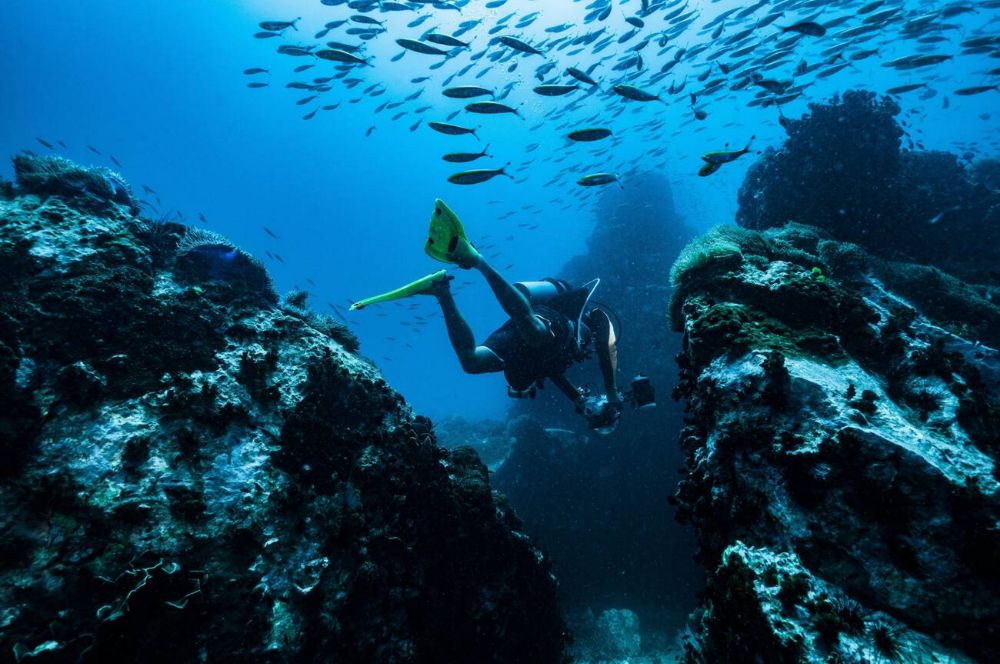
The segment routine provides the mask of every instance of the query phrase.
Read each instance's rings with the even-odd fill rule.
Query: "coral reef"
[[[769,148],[750,169],[739,193],[738,224],[758,231],[792,222],[807,223],[827,230],[834,238],[855,243],[884,257],[935,265],[958,276],[980,281],[990,278],[997,283],[996,265],[1000,264],[1000,193],[996,186],[996,166],[987,160],[968,169],[956,156],[942,152],[900,149],[904,131],[894,119],[901,109],[893,99],[862,91],[849,91],[827,103],[810,103],[809,112],[800,119],[785,119],[788,138],[780,148]]]
[[[279,304],[261,265],[218,235],[139,219],[120,178],[58,160],[16,159],[17,181],[0,205],[0,413],[0,659],[30,661],[354,661],[409,662],[560,661],[566,638],[547,561],[522,532],[515,515],[492,493],[486,469],[467,447],[446,451],[437,445],[428,420],[414,415],[369,361],[356,354],[357,342],[343,326],[309,311],[303,293],[293,293]]]
[[[1000,470],[1000,310],[996,286],[966,282],[933,267],[884,259],[857,245],[835,240],[835,230],[791,224],[769,230],[719,229],[695,242],[674,269],[673,324],[684,333],[678,396],[685,397],[689,416],[681,437],[688,468],[674,498],[682,520],[696,527],[699,560],[708,571],[707,589],[693,619],[687,657],[692,662],[745,661],[993,661],[1000,657]]]

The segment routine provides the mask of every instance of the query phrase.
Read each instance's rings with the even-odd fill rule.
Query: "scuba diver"
[[[590,301],[599,279],[576,288],[561,280],[550,279],[534,282],[508,283],[485,259],[468,240],[458,217],[440,200],[436,200],[425,250],[432,258],[481,273],[509,319],[481,344],[477,344],[472,330],[459,311],[450,288],[451,277],[441,270],[396,290],[357,302],[350,307],[355,311],[371,304],[416,295],[428,295],[436,298],[441,308],[450,341],[464,371],[471,374],[503,372],[508,383],[508,395],[517,398],[532,398],[547,378],[570,400],[592,430],[610,434],[617,426],[623,410],[622,399],[616,386],[617,354],[615,330],[607,311]],[[590,358],[593,353],[597,355],[605,390],[605,395],[591,395],[588,390],[575,387],[564,374],[569,367]],[[651,398],[641,406],[653,404]]]

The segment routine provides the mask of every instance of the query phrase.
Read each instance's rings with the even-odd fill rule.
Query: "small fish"
[[[297,22],[302,19],[299,17],[291,21],[265,21],[260,23],[259,27],[263,30],[271,32],[281,32],[290,27],[297,32]]]
[[[584,176],[577,180],[578,185],[587,187],[594,186],[599,186],[609,184],[616,181],[622,189],[624,188],[617,175],[612,173],[592,173]]]
[[[495,96],[493,91],[484,87],[474,86],[456,86],[444,90],[442,94],[447,97],[460,99],[473,98],[480,96]]]
[[[254,37],[258,39],[267,39],[281,36],[281,34],[276,32],[265,31],[263,32],[258,32],[254,34]]]
[[[542,52],[536,49],[527,43],[513,37],[507,36],[503,36],[499,38],[499,42],[517,51],[531,55],[532,54],[542,55]]]
[[[269,70],[257,67],[258,68],[250,68],[243,71],[244,75],[255,75],[263,73],[270,73]]]
[[[569,67],[566,71],[566,73],[581,82],[592,86],[596,86],[597,82],[585,72],[575,67]]]
[[[491,157],[492,155],[487,154],[490,145],[488,144],[481,153],[450,153],[443,156],[442,159],[452,163],[464,163],[474,161],[482,157]]]
[[[55,149],[53,145],[47,141],[41,138],[37,137],[36,136],[36,141],[45,147],[51,150]]]
[[[448,135],[459,135],[470,134],[477,138],[476,129],[468,128],[450,124],[438,122],[429,122],[428,126],[437,132]]]
[[[269,236],[274,239],[279,239],[279,236],[275,234],[272,230],[267,227],[262,227],[265,233]]]
[[[366,137],[368,137],[372,134],[375,129],[375,125],[371,125],[367,130],[365,134]]]
[[[520,116],[517,110],[507,105],[496,102],[476,102],[466,105],[465,109],[469,112],[481,114],[497,114],[510,113]]]
[[[123,168],[121,163],[112,155],[109,155],[109,159],[117,166],[120,168]]]
[[[961,96],[967,96],[979,94],[992,90],[1000,91],[1000,86],[996,85],[985,85],[981,86],[977,86],[959,89],[954,91],[954,94]]]
[[[586,142],[601,140],[612,135],[611,130],[603,128],[589,128],[585,129],[577,130],[568,134],[568,138],[575,141]]]
[[[634,86],[627,84],[618,84],[613,87],[614,91],[621,96],[631,100],[646,102],[659,100],[662,101],[660,97]]]
[[[433,55],[448,55],[448,52],[428,45],[422,42],[410,39],[401,38],[396,40],[397,44],[405,49],[422,54]]]
[[[337,49],[325,49],[317,52],[316,56],[322,59],[335,62],[340,62],[350,64],[361,64],[371,66],[368,61],[343,50]]]
[[[448,181],[453,184],[466,185],[470,185],[485,182],[499,175],[513,178],[504,170],[509,165],[509,161],[505,166],[499,169],[480,169],[461,172],[452,175],[448,177]]]
[[[470,44],[468,42],[464,42],[448,35],[436,33],[432,33],[425,36],[426,40],[439,45],[455,48],[470,48]]]
[[[533,89],[535,93],[544,96],[560,96],[568,94],[579,89],[579,85],[540,85]]]
[[[277,53],[297,57],[301,57],[313,55],[312,50],[313,46],[306,47],[290,45],[280,45]]]
[[[909,84],[886,89],[887,94],[899,95],[919,89],[926,87],[926,83],[919,83],[915,84]]]
[[[826,35],[826,28],[815,22],[809,21],[805,21],[781,28],[783,32],[796,32],[804,35],[820,37]]]
[[[349,20],[353,22],[365,25],[376,25],[381,27],[383,24],[382,22],[374,18],[359,14],[357,15],[351,16]]]
[[[932,218],[928,220],[928,223],[933,225],[939,222],[943,219],[949,214],[953,212],[958,211],[962,209],[960,205],[956,205],[943,210]]]
[[[752,142],[756,136],[752,136],[747,144],[743,149],[735,151],[721,151],[706,153],[701,158],[705,163],[699,171],[699,176],[707,176],[717,171],[722,165],[734,161],[743,155],[749,153]]]

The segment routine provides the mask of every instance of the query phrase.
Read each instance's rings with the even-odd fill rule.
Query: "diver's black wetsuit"
[[[590,353],[586,350],[593,335],[585,323],[581,323],[581,343],[577,345],[576,322],[555,308],[542,305],[534,305],[535,315],[543,321],[549,332],[549,337],[544,343],[532,346],[523,339],[513,321],[509,320],[486,339],[482,345],[493,351],[503,362],[503,372],[511,389],[522,393],[544,379],[560,376],[572,365],[586,358]]]
[[[449,287],[450,277],[442,277],[428,293],[436,296],[442,309],[450,340],[464,370],[469,373],[505,372],[511,396],[534,396],[534,388],[548,379],[573,403],[578,412],[584,415],[595,430],[605,433],[613,429],[621,412],[621,399],[616,387],[617,353],[615,333],[608,314],[596,306],[589,307],[589,298],[597,282],[590,288],[572,288],[564,282],[546,280],[559,293],[540,302],[533,302],[525,284],[509,284],[476,252],[461,265],[466,269],[479,269],[510,319],[481,344],[477,345],[471,329],[459,312]],[[574,386],[564,375],[567,368],[590,357],[592,348],[596,349],[606,392],[602,402],[595,406],[595,398]]]

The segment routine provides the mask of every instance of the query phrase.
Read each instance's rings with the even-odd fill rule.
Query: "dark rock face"
[[[279,304],[260,265],[223,239],[174,224],[147,223],[111,194],[77,187],[93,175],[27,179],[0,204],[0,450],[0,650],[5,658],[46,657],[62,661],[358,661],[403,662],[560,661],[565,638],[547,562],[528,541],[512,512],[492,494],[486,470],[471,451],[439,449],[427,420],[415,416],[369,362],[356,354],[357,342],[341,325],[307,311],[302,293]],[[23,162],[18,173],[52,173],[67,165]]]
[[[964,278],[999,283],[995,266],[1000,265],[1000,196],[995,185],[996,164],[985,160],[969,170],[956,156],[948,153],[918,150],[911,139],[908,151],[900,148],[905,132],[895,119],[901,108],[890,98],[877,99],[872,92],[850,91],[830,102],[810,104],[810,112],[800,119],[783,119],[789,137],[779,149],[771,148],[751,167],[740,190],[737,222],[744,227],[760,230],[795,222],[821,227],[837,239],[857,243],[886,258],[932,264]]]
[[[679,393],[687,399],[689,422],[682,435],[688,471],[675,496],[681,518],[696,528],[700,562],[710,571],[702,606],[694,615],[688,661],[996,661],[1000,654],[1000,470],[1000,311],[997,287],[964,282],[931,267],[883,260],[818,228],[792,225],[762,233],[723,226],[687,247],[674,267],[673,322],[684,334]]]

